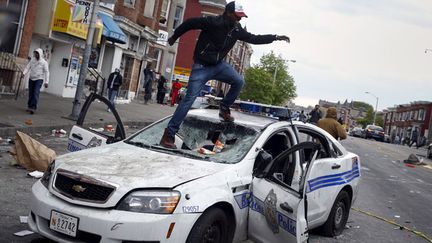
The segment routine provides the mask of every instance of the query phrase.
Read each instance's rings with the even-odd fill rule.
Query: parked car
[[[352,204],[357,196],[361,164],[358,156],[348,151],[328,133],[314,125],[280,120],[233,111],[234,123],[220,122],[217,109],[196,109],[189,112],[176,137],[177,149],[168,149],[157,145],[170,117],[155,122],[125,140],[117,142],[94,130],[88,130],[80,126],[72,132],[73,150],[81,150],[58,157],[32,188],[31,209],[28,222],[31,229],[50,239],[61,242],[217,242],[221,243],[243,241],[249,239],[259,242],[307,242],[309,229],[320,227],[326,235],[333,236],[341,234],[346,224]],[[89,148],[85,141],[91,143],[96,134],[101,146]],[[272,112],[279,108],[271,107]]]
[[[354,127],[351,131],[351,136],[356,137],[363,137],[363,129],[359,127]]]
[[[385,138],[385,134],[383,128],[379,126],[373,125],[367,125],[367,126],[364,131],[364,137],[365,139],[372,138],[376,140],[384,142]]]
[[[431,142],[428,146],[427,151],[427,158],[432,159],[432,144]]]

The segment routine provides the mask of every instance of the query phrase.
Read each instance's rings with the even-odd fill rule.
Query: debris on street
[[[52,130],[52,136],[61,137],[65,137],[67,136],[67,132],[63,129],[56,129]]]
[[[423,158],[420,159],[417,155],[413,154],[410,154],[408,158],[409,159],[407,159],[403,161],[405,164],[420,165],[425,165],[425,163],[423,163]]]
[[[20,223],[25,224],[29,223],[28,222],[28,216],[19,216],[20,220]]]
[[[14,233],[15,236],[19,236],[21,237],[29,235],[35,233],[33,232],[28,230],[24,230],[19,232]]]
[[[36,171],[31,172],[26,175],[28,175],[32,177],[37,179],[42,178],[42,177],[44,173],[36,170]]]
[[[17,164],[21,166],[29,171],[34,171],[36,170],[41,171],[45,171],[50,163],[55,159],[56,155],[55,151],[51,149],[40,143],[26,134],[19,131],[17,131],[16,136],[16,144],[9,153],[16,159]]]

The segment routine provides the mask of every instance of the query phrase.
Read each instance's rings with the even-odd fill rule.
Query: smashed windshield
[[[165,149],[160,147],[159,143],[164,131],[169,121],[169,118],[164,120],[149,127],[134,136],[125,142],[132,144],[138,145],[161,152],[175,154],[185,157],[195,158],[222,163],[237,163],[244,157],[260,134],[260,129],[233,123],[225,123],[218,120],[195,116],[188,116],[182,124],[176,138],[177,149]]]

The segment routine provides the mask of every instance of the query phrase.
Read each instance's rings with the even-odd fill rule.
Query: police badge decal
[[[272,188],[269,193],[266,197],[264,203],[264,213],[266,220],[267,223],[274,234],[279,233],[279,228],[277,218],[277,209],[276,205],[277,201],[277,197]]]

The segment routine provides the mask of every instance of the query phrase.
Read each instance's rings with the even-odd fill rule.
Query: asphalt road
[[[363,165],[361,186],[358,198],[353,207],[371,213],[373,216],[351,210],[348,226],[340,237],[334,238],[326,238],[312,233],[310,243],[335,242],[425,242],[429,242],[415,234],[384,221],[373,217],[378,216],[423,233],[432,238],[432,169],[419,166],[415,168],[406,167],[402,161],[411,153],[426,154],[425,150],[418,150],[401,146],[382,143],[371,140],[350,137],[342,143],[349,150],[359,155]],[[31,186],[36,180],[27,176],[27,171],[8,165],[12,159],[6,152],[10,147],[0,145],[0,242],[48,242],[35,234],[23,237],[14,236],[13,233],[23,230],[28,229],[27,225],[19,223],[19,216],[24,216],[28,214],[30,193]],[[66,152],[67,138],[61,138],[45,135],[37,138],[49,147],[54,149],[59,155]]]

